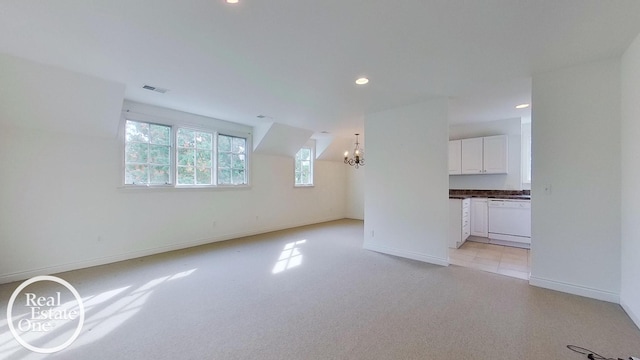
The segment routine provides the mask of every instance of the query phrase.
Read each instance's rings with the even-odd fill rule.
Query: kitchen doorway
[[[513,277],[525,280],[529,280],[530,273],[531,269],[530,264],[530,249],[493,244],[488,243],[488,239],[474,236],[470,236],[465,243],[456,249],[452,248],[449,249],[449,260],[450,264]]]

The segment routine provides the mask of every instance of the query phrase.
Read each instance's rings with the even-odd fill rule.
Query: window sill
[[[305,185],[301,185],[301,184],[299,185],[294,185],[294,188],[312,188],[316,186],[313,184]]]

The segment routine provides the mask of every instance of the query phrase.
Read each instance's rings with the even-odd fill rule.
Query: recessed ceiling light
[[[231,4],[235,4],[239,2],[239,0],[226,0],[227,3]]]
[[[524,104],[521,104],[514,107],[517,109],[522,109],[527,108],[531,105],[527,103]]]
[[[369,81],[369,79],[365,77],[360,77],[362,78],[358,78],[355,82],[356,84],[361,85],[367,84]]]

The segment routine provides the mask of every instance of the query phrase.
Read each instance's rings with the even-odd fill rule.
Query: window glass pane
[[[177,146],[180,147],[186,147],[190,148],[195,147],[195,144],[196,132],[191,130],[185,129],[178,129],[177,136]]]
[[[150,143],[160,145],[171,145],[171,134],[170,127],[166,126],[158,125],[154,124],[150,124],[149,128],[150,136]]]
[[[178,149],[178,155],[177,164],[181,166],[192,165],[194,165],[195,149],[184,149],[180,148],[182,149]]]
[[[232,167],[235,169],[244,169],[245,167],[244,159],[244,155],[234,155],[236,154],[232,155]]]
[[[196,165],[199,167],[211,167],[212,165],[212,153],[213,152],[209,151],[198,150],[197,152],[196,161]]]
[[[202,149],[211,150],[212,148],[212,139],[213,137],[211,133],[208,133],[198,132],[195,139],[196,141],[196,146],[198,149]]]
[[[310,155],[311,157],[310,150],[311,149],[307,149],[303,148],[300,153],[301,153],[301,159],[304,160],[310,160]]]
[[[166,184],[170,183],[170,166],[151,166],[150,171],[150,184]]]
[[[156,164],[170,165],[170,147],[168,146],[153,145],[149,145],[149,163]]]
[[[305,172],[304,171],[301,175],[301,184],[308,184],[310,183],[309,178],[309,174]]]
[[[125,184],[146,184],[148,180],[148,165],[125,165]]]
[[[195,182],[195,178],[194,167],[190,166],[178,166],[177,170],[178,174],[177,179],[178,177],[178,184],[185,185],[193,185]]]
[[[172,179],[171,170],[171,128],[170,126],[127,120],[125,126],[125,169],[124,180],[125,184],[143,184],[162,185],[171,183]]]
[[[231,184],[231,170],[229,169],[219,169],[218,172],[218,184]]]
[[[148,144],[144,143],[127,143],[125,146],[125,163],[146,163],[148,160]]]
[[[218,167],[221,168],[230,168],[231,166],[231,154],[220,153],[218,156]]]
[[[244,153],[246,140],[243,138],[233,137],[232,146],[232,152],[237,153]]]
[[[231,151],[231,138],[227,136],[222,135],[218,135],[218,150],[222,152],[227,152]]]
[[[233,169],[232,172],[232,183],[235,185],[245,184],[246,183],[245,176],[245,172],[246,171],[242,170]]]
[[[149,124],[147,123],[138,122],[127,120],[126,123],[126,142],[149,142]]]
[[[197,180],[197,184],[211,184],[212,179],[211,172],[211,168],[198,168],[197,171],[196,176]]]

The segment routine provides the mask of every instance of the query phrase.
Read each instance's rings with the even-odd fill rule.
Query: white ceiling
[[[230,5],[221,0],[1,0],[0,5],[0,52],[96,76],[125,84],[127,99],[251,125],[273,121],[318,132],[326,131],[343,137],[362,131],[364,114],[441,96],[451,96],[451,122],[484,121],[531,115],[528,110],[514,110],[513,105],[531,100],[531,74],[574,64],[620,55],[640,31],[640,1],[636,0],[294,0],[240,0],[240,4]],[[170,89],[165,95],[141,89],[143,83]],[[356,86],[353,81],[363,74],[372,80],[364,87]],[[260,114],[268,115],[264,120],[255,117]]]

